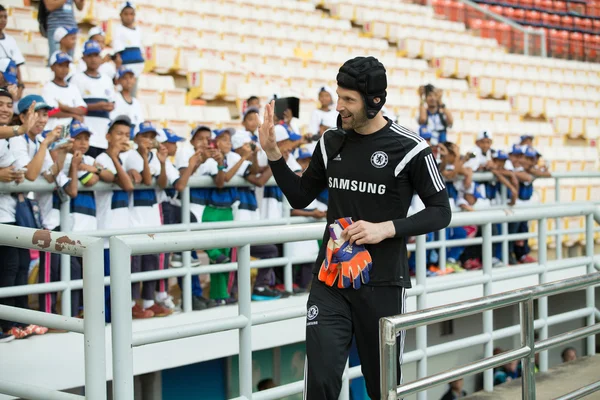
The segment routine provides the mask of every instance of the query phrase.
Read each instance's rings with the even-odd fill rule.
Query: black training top
[[[447,192],[428,144],[415,133],[389,121],[384,128],[370,135],[364,135],[335,128],[326,131],[316,147],[310,165],[300,178],[290,170],[283,158],[269,163],[279,186],[294,208],[303,209],[327,186],[329,191],[327,218],[328,224],[339,218],[352,217],[353,221],[363,220],[374,223],[392,220],[396,229],[396,236],[374,245],[365,245],[374,260],[370,276],[372,285],[399,285],[407,288],[411,286],[407,260],[406,237],[418,235],[445,228],[450,222],[451,215]],[[415,191],[422,198],[426,208],[410,217],[405,218]],[[319,255],[313,272],[317,273],[323,260],[329,233],[326,228]]]

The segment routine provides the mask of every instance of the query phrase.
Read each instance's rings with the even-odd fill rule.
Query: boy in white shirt
[[[69,144],[59,147],[50,154],[49,147],[59,138],[61,129],[59,126],[47,134],[45,138],[40,135],[48,120],[48,111],[51,107],[46,104],[40,95],[28,95],[19,101],[18,110],[22,122],[26,117],[25,113],[35,101],[35,111],[38,116],[37,122],[24,136],[14,137],[9,140],[10,149],[15,158],[14,168],[19,169],[26,169],[25,176],[28,181],[33,181],[42,176],[49,182],[61,187],[67,182],[68,178],[63,172],[63,167],[67,152],[70,148]],[[56,193],[41,192],[34,195],[39,204],[43,227],[47,230],[60,230],[60,202]],[[40,252],[39,283],[48,283],[60,280],[60,255],[47,252]],[[39,296],[40,310],[44,312],[55,313],[56,293],[44,293]]]
[[[58,51],[67,53],[71,56],[73,56],[76,45],[77,39],[78,27],[67,27],[63,26],[58,28],[54,31],[53,40],[58,46]]]
[[[117,184],[120,189],[110,191],[98,191],[94,193],[96,204],[97,225],[99,230],[126,228],[130,226],[129,213],[129,194],[134,188],[132,180],[123,167],[123,154],[129,150],[130,131],[132,127],[131,122],[127,116],[119,116],[111,121],[106,135],[107,145],[107,150],[99,155],[95,160],[99,170],[99,177],[104,182]],[[110,256],[108,238],[104,242],[104,276],[110,276]],[[138,304],[132,308],[132,318],[151,318],[154,313],[142,309]],[[110,287],[105,286],[105,314],[106,322],[111,322],[110,303]]]
[[[78,88],[68,82],[66,78],[69,73],[69,67],[72,62],[72,58],[67,53],[57,51],[51,57],[49,61],[51,68],[54,73],[54,79],[44,85],[42,94],[47,104],[54,108],[49,113],[49,120],[45,130],[51,130],[58,125],[63,126],[69,126],[74,119],[82,123],[87,111],[86,105]]]
[[[116,25],[114,29],[112,46],[116,55],[121,59],[121,65],[125,66],[133,71],[137,77],[143,72],[144,64],[142,37],[140,29],[135,26],[135,19],[136,15],[134,3],[130,1],[124,1],[120,8],[121,25]]]
[[[99,55],[101,51],[100,46],[96,41],[87,41],[84,46],[83,55],[83,60],[87,67],[87,71],[76,73],[69,83],[78,88],[87,106],[87,113],[84,119],[84,124],[90,128],[92,132],[92,136],[90,140],[90,149],[87,154],[95,158],[107,148],[106,132],[110,121],[110,112],[115,109],[114,101],[115,97],[114,86],[112,80],[98,71],[102,61]]]
[[[145,121],[138,125],[135,134],[134,140],[137,145],[137,150],[130,150],[126,156],[125,169],[129,175],[134,177],[134,182],[151,186],[153,178],[157,178],[157,186],[163,190],[168,184],[166,170],[167,148],[161,145],[156,153],[152,153],[153,143],[156,138],[158,130],[151,122]],[[157,194],[155,189],[134,189],[130,201],[130,222],[133,227],[155,227],[161,225],[160,211],[157,206],[158,202]],[[173,308],[164,307],[168,297],[165,287],[154,295],[157,287],[157,281],[144,281],[141,296],[143,300],[142,308],[153,312],[154,316],[159,317],[170,315],[174,306],[171,301],[169,305]],[[148,254],[139,256],[133,256],[131,262],[131,272],[151,271],[160,269],[160,254]],[[132,295],[134,301],[140,297],[140,282],[132,284]]]
[[[73,140],[72,150],[67,156],[63,170],[69,179],[64,188],[66,193],[71,197],[70,212],[70,231],[92,231],[97,230],[96,207],[94,192],[90,191],[79,192],[78,187],[79,182],[88,187],[92,186],[98,182],[100,169],[93,158],[85,155],[89,147],[89,140],[91,133],[88,128],[78,121],[74,121],[70,128],[70,135]],[[71,295],[71,316],[79,316],[83,306],[82,290],[72,290]],[[78,257],[71,257],[71,280],[82,279],[82,259]]]
[[[21,78],[20,66],[25,64],[25,60],[14,38],[4,32],[7,24],[7,17],[8,19],[7,10],[0,4],[0,58],[6,58],[10,59],[14,62],[17,69],[17,77],[20,82]]]
[[[122,115],[127,115],[135,125],[138,125],[145,120],[144,110],[140,102],[134,96],[132,92],[136,84],[136,77],[132,70],[123,66],[117,71],[117,82],[122,88],[120,92],[116,93],[115,98],[115,109],[111,112],[111,116]]]
[[[116,65],[113,59],[113,50],[106,45],[106,40],[105,33],[100,26],[96,26],[91,28],[88,33],[88,40],[92,40],[98,42],[102,50],[100,54],[103,62],[99,69],[100,73],[107,76],[112,80],[116,79],[117,70]]]
[[[312,114],[309,126],[309,132],[312,137],[319,137],[328,129],[336,126],[338,113],[335,108],[334,101],[334,93],[332,89],[326,86],[320,88],[318,95],[318,97],[320,108],[314,110]],[[316,139],[310,143],[308,148],[312,154],[312,152],[316,144]]]

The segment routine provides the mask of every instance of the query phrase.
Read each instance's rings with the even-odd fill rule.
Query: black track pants
[[[380,399],[379,342],[379,319],[386,316],[398,315],[405,311],[406,293],[404,288],[396,286],[363,286],[358,290],[329,287],[314,277],[307,305],[306,352],[304,400],[337,400],[341,389],[342,377],[353,336],[354,334],[369,397],[373,399]],[[400,365],[404,342],[404,331],[398,338],[398,384],[401,377]]]

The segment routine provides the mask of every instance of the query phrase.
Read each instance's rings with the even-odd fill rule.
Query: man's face
[[[162,144],[167,148],[168,154],[169,157],[175,156],[177,151],[177,145],[176,143],[166,142]]]
[[[157,134],[157,133],[153,131],[148,131],[150,132],[145,132],[137,134],[134,138],[135,143],[144,145],[148,149],[152,148],[152,141],[156,138]]]
[[[494,159],[493,161],[496,168],[500,169],[504,169],[505,164],[506,160],[500,159]]]
[[[523,157],[522,161],[521,162],[523,167],[526,169],[533,167],[536,163],[536,158],[534,157]]]
[[[523,140],[522,140],[520,144],[521,146],[525,146],[529,147],[533,146],[533,140],[530,138],[528,137]]]
[[[61,44],[68,50],[71,50],[75,48],[77,35],[75,34],[68,34],[61,40]]]
[[[248,114],[244,120],[243,125],[247,131],[251,132],[255,132],[258,127],[260,120],[259,122],[259,117],[257,113],[253,112],[249,114]]]
[[[0,125],[7,125],[11,123],[13,116],[13,100],[8,97],[4,96],[0,96]]]
[[[358,91],[351,90],[340,87],[337,90],[338,100],[336,109],[340,115],[342,120],[342,128],[346,130],[358,130],[363,127],[368,123],[368,119],[366,113],[364,101],[362,97]]]
[[[517,154],[514,153],[510,154],[509,153],[509,158],[512,164],[516,167],[521,165],[521,161],[523,156],[521,154]]]
[[[425,100],[428,106],[434,108],[432,107],[437,107],[438,103],[438,99],[436,94],[433,91],[426,95],[426,96]]]
[[[134,9],[129,7],[126,7],[121,13],[121,19],[123,24],[127,26],[131,25],[135,22],[135,18],[136,14]]]
[[[126,151],[126,145],[130,137],[131,129],[128,125],[117,124],[112,127],[106,137],[110,147],[119,147],[122,151]]]
[[[217,147],[219,151],[220,151],[224,154],[226,154],[230,152],[232,148],[231,138],[229,133],[222,133],[216,140]]]
[[[124,90],[130,91],[134,88],[136,78],[135,77],[133,73],[128,72],[119,79],[118,82],[121,85]]]
[[[196,151],[207,148],[208,146],[209,141],[211,137],[211,132],[206,130],[201,130],[196,133],[192,138],[190,142]]]
[[[83,56],[83,59],[86,65],[88,70],[96,71],[102,63],[102,60],[99,54],[91,54],[89,55]]]
[[[331,105],[332,101],[331,95],[326,91],[321,91],[319,94],[319,101],[322,106],[327,106]]]
[[[53,64],[51,68],[54,73],[56,78],[60,80],[64,80],[67,76],[69,73],[69,67],[70,63],[68,62],[64,62],[62,63],[57,63]]]
[[[0,31],[5,29],[7,25],[7,19],[8,17],[7,12],[5,9],[4,11],[0,11]]]
[[[484,138],[477,141],[476,140],[476,145],[481,149],[484,154],[488,152],[491,147],[492,143],[492,140],[488,138]]]
[[[575,351],[571,349],[572,350],[568,350],[565,354],[565,362],[568,362],[576,360],[577,356]]]
[[[37,111],[36,110],[37,117],[38,115],[38,120],[36,124],[31,128],[30,129],[30,133],[37,135],[43,132],[44,128],[47,123],[49,118],[48,115],[48,110],[46,109],[42,109]],[[23,122],[26,114],[26,112],[20,114],[21,121]]]
[[[464,383],[464,381],[461,377],[461,379],[451,382],[450,385],[453,391],[457,392],[458,393],[462,392],[463,387]]]
[[[88,132],[83,132],[79,134],[74,138],[73,139],[73,144],[72,151],[74,152],[78,151],[84,154],[89,150],[89,145],[90,133]]]

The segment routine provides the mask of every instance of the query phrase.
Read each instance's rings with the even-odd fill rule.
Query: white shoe
[[[172,296],[168,296],[165,300],[159,302],[159,304],[168,309],[172,310],[176,310],[177,308],[173,301],[173,297]]]

